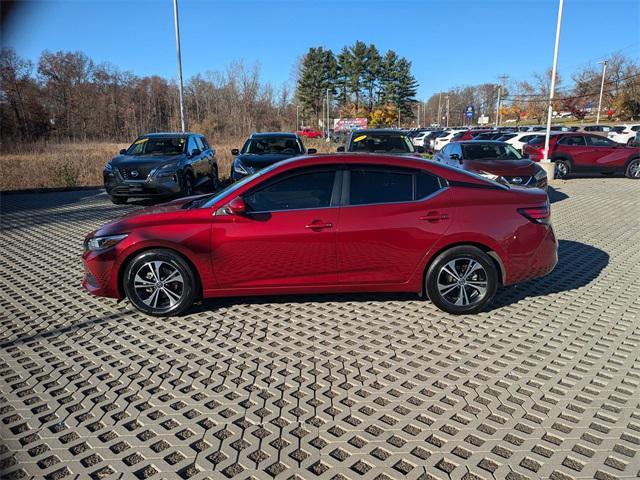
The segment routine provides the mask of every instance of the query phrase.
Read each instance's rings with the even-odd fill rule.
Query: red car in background
[[[312,138],[323,138],[325,134],[321,131],[315,130],[313,130],[309,128],[302,128],[304,129],[294,132],[295,133],[301,137]]]
[[[490,303],[499,284],[510,285],[548,274],[556,265],[558,244],[550,222],[550,209],[546,193],[538,189],[516,189],[455,169],[414,157],[361,154],[338,154],[323,156],[299,157],[269,166],[212,195],[187,198],[133,212],[89,234],[85,240],[83,287],[95,295],[119,298],[127,297],[137,309],[154,316],[176,315],[187,310],[197,299],[215,297],[343,292],[413,292],[427,296],[438,307],[453,314],[476,313]]]
[[[557,178],[564,178],[574,172],[581,172],[624,173],[627,177],[636,179],[640,178],[640,148],[636,146],[631,146],[620,144],[600,135],[577,132],[573,133],[556,134],[550,137],[549,152],[549,159],[555,163],[555,174]],[[541,136],[532,140],[524,146],[523,153],[532,160],[538,162],[544,158],[545,137]]]
[[[471,129],[466,131],[456,133],[452,138],[450,142],[455,142],[466,141],[474,139],[478,135],[492,131],[488,129],[483,130],[481,129]]]

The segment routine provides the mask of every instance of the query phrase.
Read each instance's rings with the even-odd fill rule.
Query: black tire
[[[632,179],[640,179],[640,158],[634,158],[628,163],[625,173],[625,177]]]
[[[135,308],[148,315],[161,317],[179,315],[187,310],[192,306],[197,294],[197,284],[196,275],[191,266],[178,254],[170,250],[162,249],[155,249],[141,252],[128,263],[123,276],[123,288],[126,295]]]
[[[182,179],[181,196],[186,197],[193,195],[194,191],[194,186],[193,177],[190,172],[185,172]]]
[[[219,178],[217,165],[213,165],[211,171],[211,180],[210,185],[213,192],[217,192],[220,188],[220,182]]]
[[[425,289],[429,298],[437,307],[446,312],[456,315],[477,313],[492,301],[497,289],[499,279],[496,267],[492,259],[480,249],[472,246],[459,246],[447,250],[439,255],[430,265],[425,276]],[[473,268],[470,276],[466,277],[468,268]]]
[[[633,137],[627,141],[627,146],[634,146],[635,138]]]
[[[569,160],[563,159],[557,159],[554,161],[555,165],[555,178],[562,179],[566,179],[571,172],[571,164]]]
[[[114,204],[119,205],[126,204],[128,200],[128,198],[127,197],[117,196],[110,196],[110,199]]]

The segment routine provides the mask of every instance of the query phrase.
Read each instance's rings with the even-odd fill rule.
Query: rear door
[[[374,166],[355,166],[345,171],[344,179],[343,200],[346,204],[341,207],[340,220],[337,233],[338,279],[341,284],[400,284],[408,282],[426,254],[437,240],[443,235],[451,221],[453,210],[449,205],[448,192],[439,178],[422,171],[403,168]]]
[[[624,168],[627,159],[629,155],[629,151],[622,146],[603,136],[588,135],[586,140],[591,151],[589,166],[598,170],[607,171]]]

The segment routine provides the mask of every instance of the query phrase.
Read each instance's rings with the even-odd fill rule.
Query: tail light
[[[518,212],[533,223],[544,224],[550,224],[550,207],[548,203],[542,206],[534,207],[519,208]]]

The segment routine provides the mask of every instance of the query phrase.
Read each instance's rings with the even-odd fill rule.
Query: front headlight
[[[534,176],[535,179],[539,181],[547,177],[546,171],[543,168],[536,164],[535,166],[537,167],[537,171]]]
[[[242,163],[238,160],[235,160],[233,164],[233,170],[237,173],[244,175],[248,175],[249,173]]]
[[[104,250],[113,247],[128,236],[128,234],[122,234],[116,235],[94,237],[85,240],[85,250],[89,251],[93,251]]]

